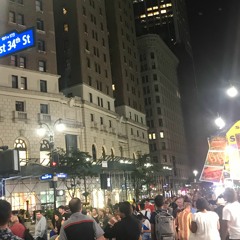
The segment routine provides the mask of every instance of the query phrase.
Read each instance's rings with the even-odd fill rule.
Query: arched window
[[[27,158],[28,156],[27,151],[27,147],[26,142],[22,139],[18,138],[20,139],[16,139],[14,144],[14,148],[17,149],[18,149],[19,153],[20,166],[25,166],[27,162]]]
[[[43,139],[40,144],[40,164],[46,166],[49,164],[50,158],[49,153],[50,155],[50,145],[48,140],[44,139]]]
[[[95,162],[97,159],[97,157],[96,148],[94,144],[92,146],[92,157]]]
[[[102,147],[102,157],[105,161],[106,156],[106,152],[104,147]]]
[[[120,156],[123,157],[123,147],[121,145],[119,149],[120,149]]]
[[[111,148],[111,157],[113,161],[114,159],[114,150],[115,149]]]

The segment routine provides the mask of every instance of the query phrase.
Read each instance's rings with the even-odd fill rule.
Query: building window
[[[20,57],[19,60],[19,67],[24,68],[26,68],[26,58],[24,57]]]
[[[27,89],[27,78],[25,77],[21,77],[20,82],[20,89],[25,90]]]
[[[89,93],[89,101],[92,103],[93,102],[92,93]]]
[[[40,60],[38,64],[38,70],[42,72],[46,72],[46,62],[42,60]]]
[[[48,114],[49,113],[48,108],[48,104],[40,104],[40,113],[43,114]]]
[[[161,143],[162,147],[162,150],[166,150],[166,143],[164,142]]]
[[[44,166],[47,166],[49,164],[50,158],[49,153],[50,155],[50,144],[48,140],[44,139],[43,139],[40,144],[40,164]]]
[[[153,80],[156,81],[157,79],[157,74],[153,74]]]
[[[36,28],[37,26],[37,30],[45,31],[44,30],[44,23],[41,19],[37,19],[36,26],[37,24]]]
[[[15,55],[11,55],[10,60],[10,65],[13,66],[17,66],[17,56]]]
[[[36,7],[36,11],[42,11],[43,9],[43,7],[42,0],[37,0],[35,1]]]
[[[22,139],[16,139],[15,143],[14,144],[14,148],[17,149],[18,149],[20,164],[20,166],[22,166],[26,165],[27,161],[27,155],[28,155],[27,151],[27,147],[26,142]]]
[[[109,110],[111,110],[110,104],[109,100],[107,103],[108,109]]]
[[[133,129],[131,127],[131,135],[133,135]]]
[[[163,120],[161,119],[159,119],[159,126],[162,127],[163,127]]]
[[[103,117],[100,117],[100,124],[103,125]]]
[[[164,162],[167,162],[167,155],[163,155],[163,158]]]
[[[17,0],[17,3],[23,5],[23,0]]]
[[[40,91],[43,92],[47,92],[47,81],[45,80],[40,80]]]
[[[68,32],[69,30],[69,25],[65,23],[63,26],[65,32]]]
[[[152,139],[156,139],[156,134],[154,133],[152,133]]]
[[[20,101],[16,101],[15,106],[16,111],[23,112],[24,112],[24,102]]]
[[[112,122],[113,121],[109,120],[109,128],[113,127],[112,126]]]
[[[92,157],[95,162],[97,159],[97,154],[95,145],[92,145]]]
[[[37,43],[37,47],[39,51],[45,51],[45,41],[43,40],[38,40]]]
[[[154,59],[154,52],[152,52],[150,53],[151,59]]]
[[[157,112],[160,116],[161,114],[161,108],[159,107],[157,107]]]
[[[68,9],[64,8],[61,10],[63,11],[63,15],[66,15],[67,14],[67,10]]]
[[[88,29],[86,24],[84,22],[83,26],[84,24],[84,32],[87,33],[88,33]]]
[[[12,88],[18,88],[18,76],[12,75]]]
[[[90,114],[90,117],[92,123],[94,120],[94,114]]]
[[[17,17],[17,23],[21,25],[24,25],[24,15],[22,14],[18,14]]]
[[[86,9],[83,5],[82,10],[82,12],[85,17],[86,15]]]
[[[156,93],[157,91],[158,93],[159,89],[158,85],[154,85],[154,89]]]
[[[160,131],[160,138],[163,139],[164,137],[164,132],[162,131]]]
[[[9,14],[9,22],[15,23],[16,21],[15,16],[15,12],[10,11]]]
[[[90,68],[91,68],[91,63],[89,58],[87,58],[87,67]]]
[[[66,148],[66,152],[71,152],[69,151],[76,150],[78,148],[77,139],[77,135],[66,134],[65,136]]]
[[[156,103],[160,103],[160,96],[156,96]]]

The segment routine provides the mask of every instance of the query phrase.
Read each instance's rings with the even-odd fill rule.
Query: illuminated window
[[[20,80],[20,89],[25,90],[27,89],[27,78],[25,77],[21,77]]]
[[[47,166],[49,164],[50,158],[49,154],[50,152],[50,145],[48,140],[43,139],[40,144],[40,164],[44,166]]]
[[[16,21],[15,17],[15,13],[11,11],[9,13],[9,22],[15,23]]]
[[[156,134],[154,132],[152,135],[152,139],[156,139]]]
[[[161,10],[161,14],[163,14],[167,12],[166,10]]]
[[[42,4],[43,6],[42,1],[43,0],[37,0],[35,1],[36,7],[36,11],[42,11],[43,9]]]
[[[26,142],[22,139],[19,138],[18,140],[17,138],[14,144],[14,148],[17,149],[18,149],[19,154],[20,166],[25,166],[27,162],[27,147]]]
[[[115,91],[115,84],[112,84],[112,90]]]
[[[46,72],[46,63],[47,62],[40,60],[38,64],[38,70],[41,72]]]
[[[151,141],[152,138],[152,134],[149,134],[148,137]]]
[[[67,13],[67,9],[65,8],[63,8],[63,14],[66,15]]]
[[[20,57],[19,60],[19,67],[22,68],[26,68],[26,57]]]
[[[68,24],[64,24],[64,31],[67,32],[69,31],[69,27]]]
[[[164,136],[164,132],[162,131],[160,131],[160,138],[162,138],[163,140]]]
[[[13,66],[17,66],[17,56],[15,55],[11,55],[10,60],[10,65]]]

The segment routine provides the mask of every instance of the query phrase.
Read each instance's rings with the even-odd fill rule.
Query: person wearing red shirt
[[[14,215],[12,215],[10,221],[12,225],[9,227],[13,234],[21,238],[24,238],[25,227],[24,225],[20,223],[18,217]]]

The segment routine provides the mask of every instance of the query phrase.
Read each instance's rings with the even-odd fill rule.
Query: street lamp
[[[238,91],[236,87],[232,86],[231,87],[226,90],[228,91],[226,91],[228,96],[233,98],[237,96],[238,95]]]
[[[219,117],[215,119],[215,123],[218,128],[221,129],[225,127],[225,122],[219,115]]]
[[[46,123],[41,123],[40,122],[39,127],[37,130],[37,134],[42,137],[46,135],[48,133],[49,138],[50,156],[50,164],[51,166],[54,162],[53,161],[54,140],[54,132],[55,128],[58,132],[60,132],[64,131],[65,127],[65,124],[63,123],[61,118],[59,118],[52,124],[54,125],[49,125]],[[54,203],[54,210],[56,210],[56,196],[57,198],[56,189],[56,183],[58,180],[55,170],[56,165],[57,164],[53,165],[54,169],[53,183]]]
[[[194,181],[196,184],[197,180],[196,182],[196,176],[198,175],[198,171],[197,170],[193,170],[194,177]]]

